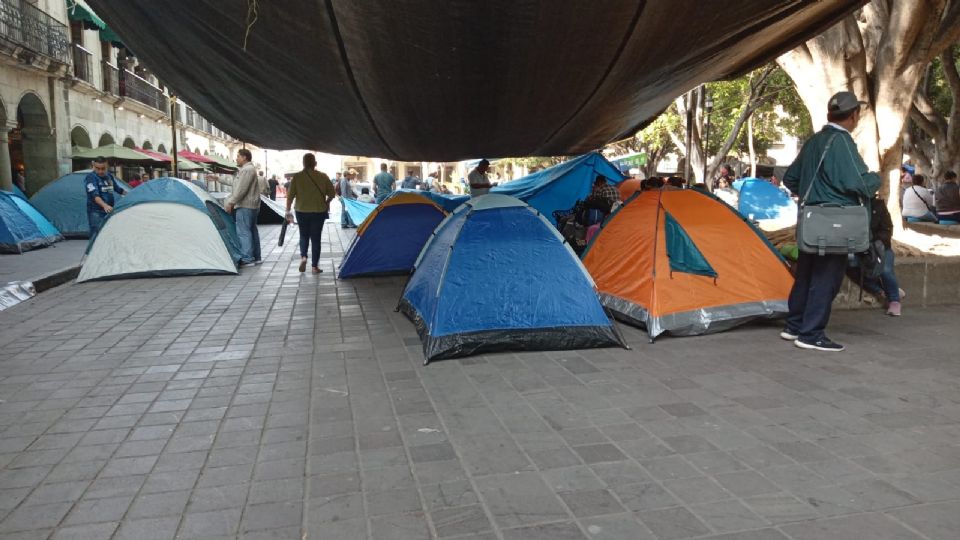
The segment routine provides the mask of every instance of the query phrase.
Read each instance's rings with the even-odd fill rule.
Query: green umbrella
[[[234,171],[238,169],[235,161],[231,161],[225,158],[215,155],[208,155],[204,156],[211,160],[220,168],[229,170]]]
[[[112,161],[126,161],[145,162],[150,163],[163,161],[155,158],[132,149],[115,144],[110,144],[91,149],[82,149],[76,148],[71,159],[78,160],[92,160],[100,156]]]
[[[183,171],[200,171],[207,169],[201,164],[188,160],[182,158],[178,158],[177,161],[178,170]]]

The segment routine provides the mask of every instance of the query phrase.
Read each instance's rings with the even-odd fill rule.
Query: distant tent
[[[552,212],[572,209],[577,201],[584,199],[590,194],[594,180],[599,175],[606,177],[611,184],[618,185],[625,179],[622,173],[612,164],[597,152],[592,152],[505,184],[492,188],[490,192],[513,196],[522,200],[537,210],[552,223],[556,224]]]
[[[84,185],[84,179],[91,170],[83,170],[74,172],[63,176],[45,185],[30,198],[30,202],[67,238],[88,238],[90,234],[87,212],[87,197]],[[123,181],[118,179],[118,184],[126,190],[133,189]]]
[[[282,224],[285,219],[286,210],[284,206],[265,195],[260,194],[260,207],[257,219],[257,224]]]
[[[353,223],[358,224],[363,223],[373,212],[377,206],[375,203],[367,203],[359,201],[355,199],[340,199],[343,201],[345,208]]]
[[[541,215],[521,201],[509,196],[490,194],[472,199],[450,214],[437,228],[417,259],[414,272],[404,291],[399,307],[414,323],[422,340],[426,361],[504,350],[560,350],[621,345],[613,324],[599,302],[590,276],[553,226]]]
[[[437,225],[443,220],[447,212],[421,191],[401,191],[393,194],[376,207],[367,219],[358,227],[357,232],[340,265],[339,278],[345,278],[374,275],[405,274],[410,272],[419,254]]]
[[[771,183],[761,179],[750,178],[742,181],[734,182],[734,187],[740,190],[738,208],[741,215],[758,220],[796,220],[798,211],[797,203],[785,192]]]
[[[585,251],[582,261],[595,280],[603,302],[619,318],[646,328],[651,340],[666,331],[674,335],[694,335],[725,330],[754,318],[784,315],[787,310],[787,300],[793,280],[783,260],[762,234],[733,210],[714,197],[696,190],[655,190],[637,194],[611,215]]]
[[[16,195],[12,192],[0,191],[0,253],[19,253],[47,246],[64,239],[58,230],[39,212],[25,199]]]
[[[241,259],[234,219],[207,193],[191,183],[175,178],[159,178],[141,185],[118,203],[91,244],[77,281],[208,274],[237,274],[236,262]]]

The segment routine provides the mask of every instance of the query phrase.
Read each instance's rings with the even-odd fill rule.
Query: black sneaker
[[[834,342],[825,336],[815,341],[806,341],[800,338],[799,338],[794,342],[797,347],[805,349],[816,350],[830,352],[839,352],[845,350],[844,346]]]

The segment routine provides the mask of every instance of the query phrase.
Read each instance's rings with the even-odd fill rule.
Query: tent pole
[[[170,98],[170,113],[172,136],[172,169],[174,177],[178,177],[177,148],[176,116],[176,96],[171,95]]]

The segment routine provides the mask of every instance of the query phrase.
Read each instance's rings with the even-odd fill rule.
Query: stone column
[[[8,140],[9,130],[7,125],[4,123],[0,125],[0,190],[12,191],[12,166],[10,157]]]

